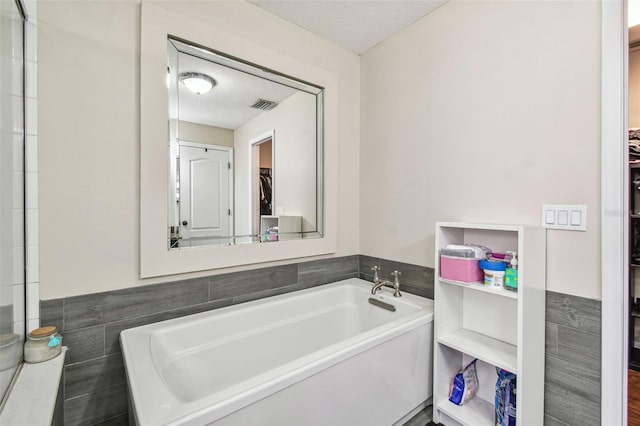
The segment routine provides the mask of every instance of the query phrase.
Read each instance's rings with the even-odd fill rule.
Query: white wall
[[[329,71],[339,76],[339,165],[339,195],[338,255],[364,253],[433,267],[434,221],[453,220],[539,224],[542,203],[581,203],[589,207],[588,233],[558,231],[548,231],[548,289],[595,298],[600,298],[599,212],[600,35],[600,3],[594,2],[450,2],[362,56],[362,81],[360,85],[360,58],[245,2],[178,2],[161,5]],[[128,287],[205,274],[209,272],[145,280],[138,279],[139,257],[139,6],[138,2],[84,1],[48,1],[39,3],[38,69],[40,253],[41,299],[47,299]],[[486,198],[481,191],[488,186],[502,188],[503,197]]]
[[[109,290],[209,274],[205,272],[143,280],[139,280],[139,74],[140,6],[138,2],[82,1],[41,1],[39,11],[39,96],[40,202],[41,298],[48,299]],[[163,6],[264,46],[337,75],[339,80],[339,163],[326,166],[337,167],[340,178],[338,240],[338,255],[358,254],[358,163],[360,75],[359,57],[269,14],[247,2],[160,2]],[[214,272],[226,272],[242,268],[233,268]]]
[[[264,112],[235,130],[235,226],[236,235],[250,235],[252,218],[250,197],[251,189],[251,142],[270,131],[275,129],[275,161],[273,185],[275,190],[273,203],[274,209],[280,206],[284,207],[284,215],[302,216],[302,231],[316,231],[316,97],[305,92],[299,92],[282,101],[275,109]]]
[[[220,146],[233,147],[234,145],[234,132],[232,129],[228,129],[191,122],[185,121],[177,121],[177,137],[181,140],[200,143],[211,144]]]
[[[548,231],[548,258],[547,289],[592,298],[600,298],[600,2],[537,2],[449,2],[362,56],[362,113],[360,223],[360,253],[434,267],[434,225],[436,221],[456,221],[539,224],[542,204],[586,204],[588,208],[588,232]]]

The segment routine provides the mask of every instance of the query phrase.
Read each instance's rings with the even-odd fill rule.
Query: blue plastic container
[[[505,272],[507,268],[507,263],[501,261],[483,260],[479,260],[479,266],[484,272],[484,284],[489,287],[496,288],[501,288],[503,287]]]

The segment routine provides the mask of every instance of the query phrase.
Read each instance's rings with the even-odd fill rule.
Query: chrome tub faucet
[[[382,279],[379,276],[380,267],[374,266],[370,269],[374,272],[373,281],[374,285],[371,292],[374,296],[381,287],[386,286],[394,289],[393,297],[401,297],[399,277],[402,274],[396,270],[390,274],[394,277],[394,281],[392,282],[388,280]]]

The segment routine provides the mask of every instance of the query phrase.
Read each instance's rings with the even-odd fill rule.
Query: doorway
[[[274,132],[272,131],[251,144],[251,185],[252,203],[251,203],[253,235],[258,235],[262,233],[261,221],[263,217],[275,216],[275,182],[274,178],[275,174],[275,143]]]
[[[629,1],[628,6],[629,45],[628,54],[628,116],[629,132],[628,136],[629,172],[629,260],[628,266],[629,286],[629,315],[628,356],[629,364],[627,393],[628,397],[627,413],[629,426],[640,426],[640,2]]]

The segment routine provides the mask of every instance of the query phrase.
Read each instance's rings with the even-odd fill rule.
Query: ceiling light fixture
[[[206,93],[212,89],[216,85],[216,81],[209,76],[201,73],[193,72],[184,72],[179,75],[179,80],[192,92],[196,94],[202,94]]]

